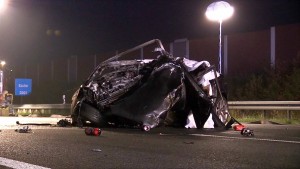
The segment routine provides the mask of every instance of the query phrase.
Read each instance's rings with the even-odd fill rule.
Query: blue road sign
[[[15,79],[15,95],[18,96],[25,96],[30,94],[32,90],[32,79]]]

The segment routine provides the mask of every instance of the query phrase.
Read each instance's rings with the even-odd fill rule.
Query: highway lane
[[[13,130],[18,126],[12,126],[11,129],[3,129],[0,133],[0,168],[8,168],[7,164],[8,160],[15,160],[12,164],[17,164],[21,162],[41,168],[55,168],[59,169],[70,168],[139,168],[143,169],[150,168],[237,168],[300,168],[300,126],[285,125],[251,124],[247,124],[248,127],[254,130],[255,137],[244,137],[237,131],[230,130],[224,131],[189,129],[179,129],[162,127],[153,129],[147,133],[137,129],[103,128],[101,136],[86,136],[83,129],[74,127],[70,128],[32,126],[32,133],[18,133]]]

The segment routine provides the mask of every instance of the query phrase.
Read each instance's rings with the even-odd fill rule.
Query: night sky
[[[208,21],[205,16],[206,7],[214,1],[210,0],[103,0],[10,0],[8,8],[4,12],[0,14],[0,59],[4,59],[11,63],[19,61],[33,61],[45,60],[52,58],[69,57],[75,55],[81,57],[119,50],[120,51],[152,39],[160,39],[166,44],[177,39],[185,38],[192,39],[196,39],[204,37],[213,37],[218,36],[218,23]],[[239,32],[244,32],[267,29],[272,26],[295,23],[300,23],[300,0],[230,0],[229,2],[235,9],[233,17],[223,23],[223,34],[231,34]]]

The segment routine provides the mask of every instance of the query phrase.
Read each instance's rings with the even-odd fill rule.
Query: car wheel
[[[88,104],[83,102],[80,107],[79,113],[82,120],[83,121],[88,121],[95,125],[100,127],[105,126],[106,123],[103,116],[99,111],[99,110],[92,106]]]
[[[230,114],[229,114],[227,101],[224,97],[222,98],[217,98],[215,104],[214,103],[214,108],[213,119],[216,125],[216,127],[218,127],[225,126],[226,124],[230,119]]]

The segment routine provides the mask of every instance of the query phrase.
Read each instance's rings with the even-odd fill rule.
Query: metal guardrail
[[[291,121],[292,117],[292,115],[291,111],[300,111],[300,101],[230,101],[229,103],[228,101],[229,110],[259,110],[263,111],[262,117],[264,122],[265,121],[266,121],[268,115],[267,110],[286,110],[286,119],[289,121]]]
[[[300,111],[300,101],[230,101],[228,102],[229,110],[258,110],[263,111],[262,117],[264,121],[268,115],[268,110],[286,110],[287,113],[286,118],[289,120],[293,119],[292,118],[292,111]],[[24,104],[20,105],[13,105],[9,107],[9,115],[15,115],[25,113],[30,114],[49,115],[56,114],[57,113],[66,115],[70,115],[70,112],[71,104]],[[2,114],[2,110],[1,109],[0,115]]]
[[[300,101],[229,101],[228,103],[229,109],[242,110],[285,110],[289,111],[294,110],[300,110]]]
[[[22,110],[37,109],[41,110],[42,109],[46,109],[44,110],[51,109],[70,109],[71,104],[24,104],[20,105],[13,105],[14,110]]]
[[[263,111],[263,116],[261,118],[266,119],[268,112],[266,111],[271,110],[286,110],[287,114],[287,119],[290,120],[292,119],[292,115],[291,111],[300,111],[300,101],[230,101],[228,102],[229,110],[259,110]],[[16,115],[20,113],[26,113],[33,114],[37,113],[42,114],[49,114],[47,115],[54,113],[61,112],[62,114],[69,115],[71,106],[71,104],[25,104],[21,105],[13,105],[8,108],[13,111],[8,114],[12,115]]]
[[[295,110],[300,110],[300,101],[229,101],[228,103],[229,109],[233,110],[288,110],[286,111]],[[24,104],[22,105],[13,105],[13,109],[18,112],[18,111],[35,110],[48,110],[63,109],[67,110],[70,109],[71,104]]]
[[[49,114],[54,114],[54,110],[56,114],[58,113],[60,114],[69,115],[70,113],[71,104],[23,104],[21,105],[12,105],[11,109],[13,110],[10,112],[9,111],[9,115],[16,115],[22,113],[35,114],[37,113],[42,114],[46,114],[51,115]]]

